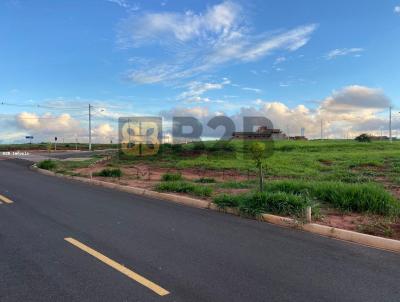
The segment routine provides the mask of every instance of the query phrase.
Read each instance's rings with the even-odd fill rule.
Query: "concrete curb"
[[[267,222],[287,227],[294,227],[312,233],[328,237],[351,242],[376,248],[400,253],[400,241],[376,236],[361,233],[318,224],[312,223],[302,224],[294,219],[277,216],[269,214],[263,214],[262,218]]]
[[[92,179],[82,177],[72,176],[65,175],[42,169],[35,166],[31,166],[31,169],[36,171],[42,174],[50,176],[54,176],[62,178],[70,179],[86,183],[103,187],[113,189],[138,195],[142,195],[157,199],[163,200],[167,200],[173,202],[197,208],[205,209],[209,209],[211,202],[204,200],[197,199],[189,197],[171,194],[158,192],[140,188],[121,185],[113,183]]]
[[[328,237],[351,242],[367,246],[394,252],[400,253],[400,241],[356,232],[312,223],[303,224],[303,223],[294,219],[270,214],[262,214],[261,219],[266,222],[285,227],[295,228],[312,233]],[[212,202],[179,195],[163,193],[140,188],[121,185],[87,178],[59,174],[46,170],[41,169],[35,166],[31,166],[32,169],[42,174],[57,177],[70,179],[90,184],[104,187],[134,194],[146,196],[157,199],[170,201],[176,203],[197,208],[214,210],[238,216],[240,216],[239,210],[235,208],[221,208]]]

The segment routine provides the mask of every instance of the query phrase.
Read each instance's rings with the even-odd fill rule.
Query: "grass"
[[[155,188],[157,191],[166,192],[186,193],[189,194],[196,196],[203,197],[210,197],[213,191],[211,187],[204,186],[184,181],[165,181],[167,182],[162,182],[158,184]]]
[[[163,180],[161,181],[179,181],[183,179],[181,173],[167,173],[163,174],[161,179]]]
[[[305,195],[295,194],[283,192],[254,192],[250,193],[237,195],[232,195],[224,194],[217,196],[212,200],[220,207],[236,207],[243,213],[252,216],[263,213],[271,213],[280,215],[295,216],[301,216],[305,213],[305,208],[312,205],[310,199]]]
[[[266,183],[266,192],[282,192],[301,195],[308,194],[312,197],[322,202],[325,202],[340,210],[358,212],[362,213],[364,212],[389,216],[398,216],[400,213],[400,203],[389,193],[381,186],[373,183],[366,183],[352,184],[335,181],[327,182],[313,182],[298,180],[286,180],[282,181],[277,181]]]
[[[216,183],[216,180],[214,178],[206,177],[203,177],[199,178],[195,180],[194,181],[194,182],[199,183]]]
[[[57,163],[55,161],[48,159],[50,160],[45,160],[38,163],[37,166],[38,168],[48,170],[53,170],[57,167]]]
[[[254,188],[256,184],[256,182],[252,181],[244,181],[240,182],[236,181],[229,181],[221,183],[218,186],[223,189],[247,189]]]
[[[96,176],[105,177],[109,177],[120,178],[122,176],[122,172],[119,168],[111,169],[107,168],[102,170],[99,172],[93,174]]]
[[[400,163],[398,159],[400,155],[400,141],[395,141],[391,144],[387,142],[379,141],[366,144],[348,140],[324,140],[320,141],[276,141],[273,145],[272,155],[264,161],[266,177],[293,178],[331,180],[336,180],[353,183],[361,181],[368,182],[372,177],[363,176],[361,170],[381,169],[386,165],[393,166],[393,172],[400,170]],[[193,168],[216,170],[229,169],[241,171],[245,174],[249,171],[255,172],[256,168],[252,159],[245,155],[246,145],[239,141],[232,141],[229,145],[230,152],[221,153],[218,143],[214,142],[206,142],[202,145],[197,143],[196,144],[178,145],[180,148],[169,146],[158,156],[153,156],[128,160],[121,160],[122,165],[125,162],[146,162],[164,167],[180,169]],[[212,156],[217,152],[219,156]]]

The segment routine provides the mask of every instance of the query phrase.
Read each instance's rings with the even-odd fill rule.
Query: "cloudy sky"
[[[310,0],[193,1],[163,0],[142,1],[128,0],[1,0],[0,6],[0,143],[24,141],[25,135],[34,135],[36,140],[44,141],[56,136],[69,141],[87,141],[87,127],[88,103],[93,105],[93,135],[98,142],[116,140],[117,120],[119,116],[146,115],[162,115],[166,118],[176,115],[190,115],[204,119],[221,114],[232,116],[237,122],[245,115],[261,115],[270,118],[276,127],[297,136],[303,126],[308,137],[319,138],[322,119],[325,137],[340,138],[362,132],[388,133],[388,106],[394,106],[394,129],[400,129],[400,0],[342,0],[332,1]]]

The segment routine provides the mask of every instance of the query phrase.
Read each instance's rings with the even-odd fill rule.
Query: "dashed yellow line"
[[[146,287],[154,292],[159,295],[162,296],[168,295],[169,293],[168,291],[140,275],[127,268],[104,255],[96,251],[82,243],[72,238],[63,238],[68,242],[78,248],[82,250],[96,258],[107,265],[111,267],[130,278],[135,281]]]
[[[9,204],[13,203],[13,201],[4,196],[0,194],[0,205],[2,201],[3,202],[7,204]]]

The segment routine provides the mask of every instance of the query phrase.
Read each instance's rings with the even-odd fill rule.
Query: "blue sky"
[[[69,139],[78,136],[85,137],[85,108],[89,102],[95,105],[95,134],[101,140],[116,134],[115,118],[122,115],[139,114],[192,114],[196,116],[210,116],[216,113],[224,113],[238,117],[250,113],[268,115],[280,128],[307,128],[310,136],[316,135],[320,118],[326,122],[327,136],[336,133],[367,131],[372,132],[386,127],[386,109],[390,103],[400,108],[400,39],[400,1],[358,0],[322,1],[318,0],[284,1],[253,0],[249,1],[204,1],[58,0],[3,0],[0,4],[0,100],[10,105],[0,105],[0,141],[18,141],[22,135],[32,133],[44,139],[61,132]],[[50,127],[48,121],[54,121],[54,127]]]

